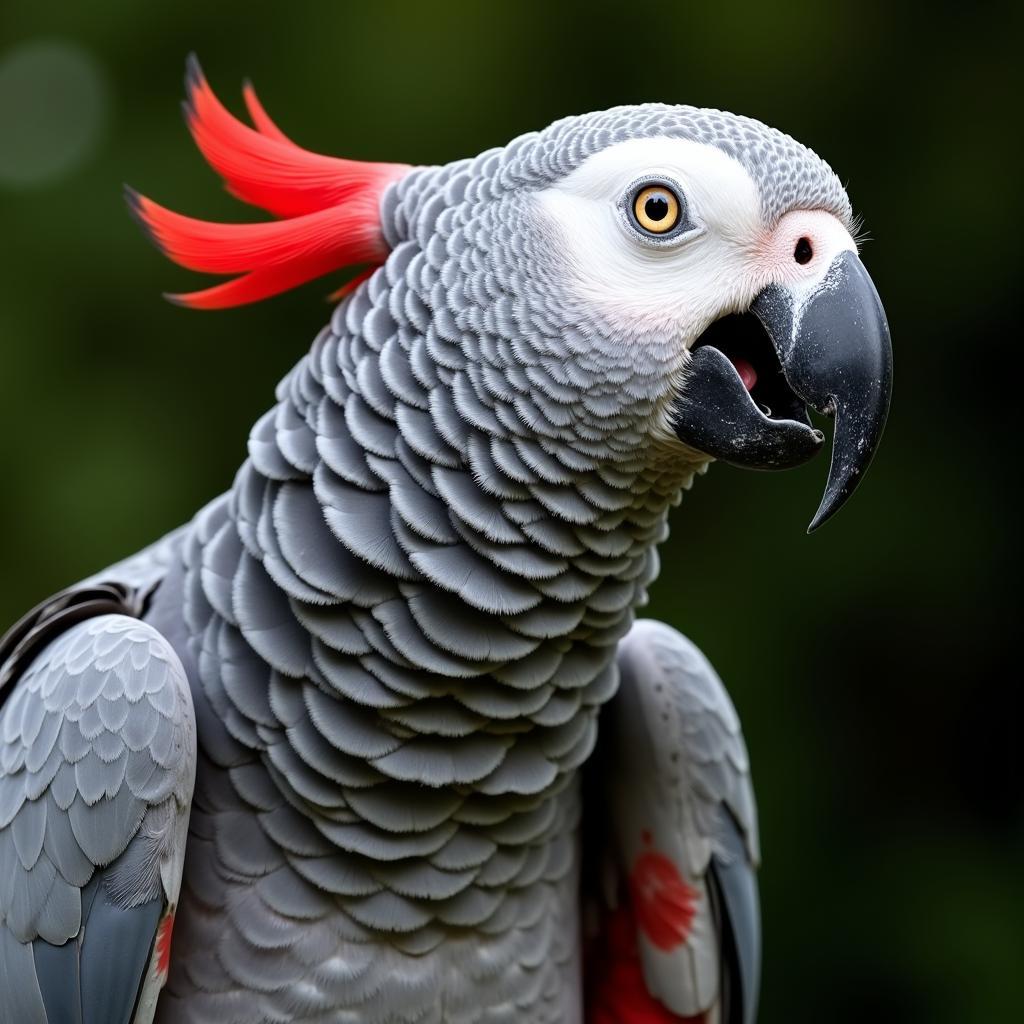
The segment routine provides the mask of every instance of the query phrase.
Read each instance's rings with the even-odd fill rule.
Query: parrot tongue
[[[738,356],[734,357],[725,353],[736,370],[745,388],[748,392],[752,391],[756,384],[758,375],[752,363],[746,359]]]
[[[735,372],[746,393],[750,395],[754,403],[766,416],[776,419],[794,419],[805,422],[804,404],[791,390],[782,371],[781,364],[764,327],[754,315],[748,313],[727,316],[713,323],[700,337],[692,350],[695,354],[706,345],[716,348]]]

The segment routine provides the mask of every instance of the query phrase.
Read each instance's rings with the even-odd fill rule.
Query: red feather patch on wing
[[[389,252],[380,225],[379,203],[386,186],[408,172],[409,165],[348,160],[312,153],[289,140],[269,118],[248,82],[242,91],[254,128],[232,116],[215,96],[194,58],[189,58],[185,119],[199,149],[235,197],[285,219],[253,224],[221,224],[194,219],[173,212],[128,189],[128,205],[161,250],[177,264],[206,273],[243,275],[198,292],[167,297],[190,308],[225,308],[266,298],[339,269],[359,264],[381,265]]]
[[[660,950],[667,952],[683,944],[688,938],[701,894],[686,883],[675,864],[666,855],[649,847],[636,858],[629,880],[631,900],[641,929],[650,942]]]
[[[170,964],[171,946],[175,915],[173,908],[169,908],[160,921],[155,943],[157,955],[156,964],[156,971],[159,976],[166,979]]]
[[[645,981],[638,940],[640,933],[661,952],[670,952],[688,940],[701,893],[687,884],[677,866],[654,846],[652,834],[645,829],[641,835],[643,846],[634,863],[618,907],[608,912],[601,929],[586,951],[588,1024],[707,1024],[708,1013],[683,1018],[674,1014],[649,992]]]
[[[588,951],[587,959],[588,991],[587,1024],[707,1024],[707,1015],[702,1013],[692,1017],[681,1017],[671,1012],[648,992],[637,946],[637,925],[628,903],[610,912],[604,922],[601,935]]]

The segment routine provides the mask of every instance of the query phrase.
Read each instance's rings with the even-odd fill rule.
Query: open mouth
[[[833,418],[832,457],[824,495],[809,529],[816,529],[845,503],[863,476],[884,429],[892,380],[892,355],[887,322],[874,286],[854,251],[844,250],[833,259],[819,282],[797,298],[782,284],[769,284],[752,300],[749,313],[728,315],[711,324],[691,348],[681,386],[671,406],[671,425],[676,437],[692,450],[743,468],[778,471],[805,463],[822,449],[826,436],[809,422],[808,407]]]
[[[774,420],[792,420],[806,425],[810,424],[805,405],[788,384],[775,348],[764,326],[755,314],[754,313],[730,314],[712,323],[697,340],[691,349],[694,353],[705,347],[712,347],[720,351],[732,365],[753,402],[764,415]]]

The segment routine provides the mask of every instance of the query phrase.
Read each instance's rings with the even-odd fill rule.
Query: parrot
[[[655,580],[672,510],[712,461],[770,471],[802,465],[827,447],[809,412],[834,420],[828,481],[810,529],[827,521],[853,493],[880,442],[892,388],[892,349],[884,309],[858,253],[858,226],[844,185],[824,160],[786,134],[743,115],[654,102],[564,118],[479,155],[435,167],[351,160],[310,152],[282,133],[246,82],[244,121],[222,105],[193,57],[187,66],[185,120],[196,145],[233,197],[271,216],[227,225],[183,216],[130,189],[128,207],[160,251],[179,266],[223,279],[169,299],[188,310],[225,309],[268,298],[333,273],[355,275],[333,297],[333,312],[252,428],[231,487],[161,541],[37,604],[0,641],[0,1023],[5,1024],[500,1024],[751,1024],[756,1020],[761,958],[758,822],[748,753],[735,707],[707,657],[673,626],[637,617]]]

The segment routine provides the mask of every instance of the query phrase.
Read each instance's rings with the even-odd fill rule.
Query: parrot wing
[[[180,882],[196,759],[195,720],[185,672],[170,644],[151,626],[123,614],[104,614],[77,622],[42,648],[0,696],[0,1022],[23,1024],[123,1024],[151,1019],[168,964],[173,911]]]
[[[755,871],[759,858],[756,811],[747,754],[737,714],[717,674],[699,650],[676,630],[655,621],[638,621],[619,647],[620,691],[602,715],[600,745],[591,780],[590,805],[605,836],[613,836],[614,850],[604,852],[596,888],[603,891],[603,907],[590,917],[591,1019],[602,1024],[688,1020],[743,1024],[755,1021],[760,967],[760,917]]]

